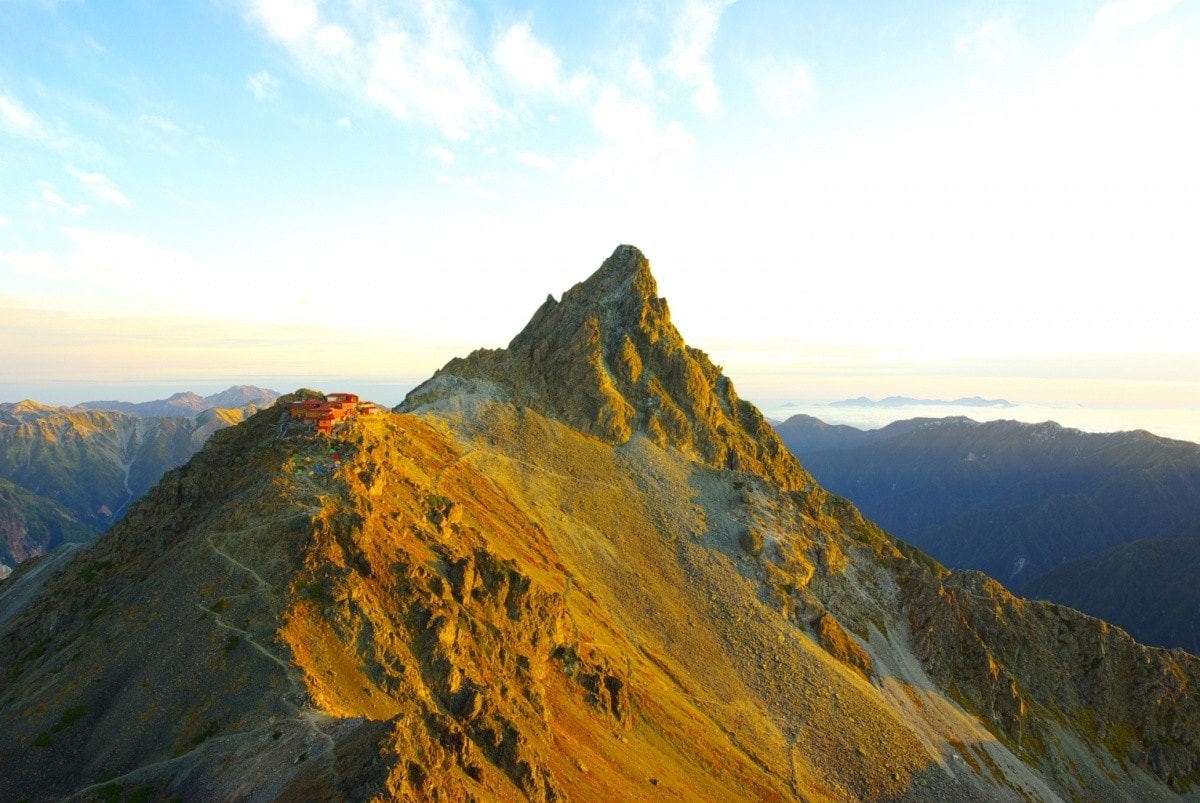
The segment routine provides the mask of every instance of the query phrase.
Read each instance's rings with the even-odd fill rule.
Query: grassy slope
[[[320,438],[276,439],[270,412],[222,434],[185,469],[171,474],[113,531],[50,581],[58,627],[33,603],[4,635],[5,725],[0,755],[11,788],[63,794],[111,774],[122,788],[223,797],[249,777],[281,794],[301,797],[359,786],[418,796],[479,794],[504,799],[548,796],[552,787],[578,799],[627,799],[653,793],[690,799],[853,798],[899,795],[948,783],[938,761],[856,669],[820,647],[807,630],[780,616],[737,537],[750,487],[734,488],[725,472],[702,470],[643,441],[619,451],[538,416],[499,406],[475,435],[461,442],[435,420],[391,415],[363,421],[339,443],[340,472]],[[758,518],[781,515],[768,493],[755,504]]]

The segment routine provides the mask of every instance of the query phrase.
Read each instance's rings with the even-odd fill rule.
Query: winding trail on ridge
[[[310,739],[321,744],[323,749],[311,756],[324,758],[327,763],[326,773],[336,789],[339,775],[336,765],[336,743],[325,728],[335,725],[337,720],[310,706],[295,704],[292,699],[308,699],[308,689],[298,675],[298,667],[274,650],[262,644],[253,633],[226,621],[219,610],[196,603],[198,609],[212,616],[217,628],[238,634],[254,650],[283,670],[287,686],[277,694],[280,701],[309,734]],[[299,515],[313,516],[324,507],[311,505],[300,511],[287,511],[262,523],[240,529],[208,533],[205,540],[212,552],[231,566],[253,578],[257,586],[251,592],[220,596],[219,601],[241,598],[253,594],[263,594],[275,601],[280,601],[276,587],[265,579],[258,570],[230,554],[227,547],[239,537],[290,521]],[[316,497],[328,491],[304,476],[304,490]],[[216,539],[219,535],[226,548],[219,546]],[[146,768],[138,768],[131,776]]]
[[[269,593],[273,592],[273,588],[257,571],[243,563],[229,554],[216,544],[213,539],[211,532],[206,538],[211,549],[218,555],[239,569],[251,575],[258,584],[261,589]],[[260,529],[268,525],[260,525],[242,530],[223,533],[227,535],[249,532],[251,530]]]

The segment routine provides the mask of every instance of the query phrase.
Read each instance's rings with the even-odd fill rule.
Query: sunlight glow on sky
[[[311,376],[417,383],[455,355],[507,344],[543,300],[586,278],[620,242],[645,251],[682,335],[723,365],[744,397],[994,396],[1027,401],[1168,403],[1200,409],[1200,1],[1178,0],[1049,3],[976,1],[913,4],[650,0],[608,3],[374,2],[367,0],[5,0],[0,3],[0,399],[73,403],[82,386],[251,382],[290,391]]]

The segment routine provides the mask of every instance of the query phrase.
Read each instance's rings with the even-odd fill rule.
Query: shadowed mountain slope
[[[402,413],[358,418],[328,441],[290,423],[283,404],[215,435],[189,465],[171,472],[98,543],[27,567],[0,587],[0,770],[14,796],[121,795],[194,799],[871,800],[1172,799],[1200,780],[1200,660],[1139,645],[1121,631],[1057,605],[1021,601],[976,574],[952,574],[863,519],[851,505],[818,489],[722,375],[671,328],[642,254],[623,246],[592,278],[542,308],[512,346],[454,361],[409,396]]]
[[[97,534],[94,529],[78,522],[57,503],[50,499],[32,493],[4,479],[0,479],[0,563],[10,568],[27,559],[46,553],[62,543],[88,541]],[[7,569],[0,570],[7,575]]]
[[[1144,643],[1160,646],[1181,648],[1200,656],[1200,536],[1139,540],[1091,557],[1065,563],[1027,584],[1023,592],[1031,598],[1046,599],[1079,609],[1123,627]]]
[[[1158,437],[1143,431],[1095,434],[1062,427],[1054,423],[1028,424],[1012,421],[977,422],[960,417],[941,419],[914,419],[869,432],[828,427],[815,420],[794,419],[779,425],[780,435],[824,486],[853,500],[869,517],[952,567],[982,570],[1017,590],[1054,567],[1142,539],[1167,537],[1181,528],[1200,528],[1200,445]]]
[[[36,512],[51,509],[59,511],[63,527],[42,528],[25,526],[6,528],[5,546],[0,547],[0,562],[12,566],[23,559],[49,551],[65,540],[84,540],[97,535],[121,517],[129,503],[158,481],[167,469],[184,463],[202,444],[193,439],[195,424],[186,418],[136,418],[119,413],[48,407],[29,401],[0,405],[0,477],[27,493],[9,521],[50,521]],[[15,506],[19,498],[8,497]]]
[[[4,573],[22,560],[49,552],[61,543],[86,541],[102,532],[122,517],[129,504],[155,485],[168,469],[181,465],[198,450],[212,433],[243,419],[255,409],[251,406],[235,409],[209,408],[192,417],[137,416],[119,412],[48,406],[29,400],[17,403],[0,403],[0,479],[12,485],[0,498],[0,565]]]
[[[907,432],[917,428],[921,419],[896,422],[880,429],[863,430],[847,425],[830,425],[811,415],[796,414],[774,425],[777,432],[792,453],[801,458],[806,455],[828,449],[839,450],[868,444]]]

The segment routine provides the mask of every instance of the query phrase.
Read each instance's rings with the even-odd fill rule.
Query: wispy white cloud
[[[593,120],[598,130],[613,142],[632,149],[647,151],[655,150],[665,137],[658,125],[653,107],[648,104],[626,98],[617,87],[611,85],[604,88],[593,108]]]
[[[522,89],[533,92],[554,92],[560,89],[561,81],[560,76],[561,62],[553,50],[536,39],[527,23],[522,23],[510,26],[495,44],[494,57],[500,66]]]
[[[84,171],[78,169],[72,165],[67,165],[65,169],[71,175],[78,179],[87,191],[95,197],[106,202],[126,209],[132,205],[130,199],[121,192],[110,178],[104,174]]]
[[[1013,19],[1008,14],[989,18],[968,31],[959,34],[954,37],[954,50],[957,55],[969,58],[978,58],[995,64],[1002,63],[1024,51],[1025,43]]]
[[[630,86],[644,93],[654,93],[656,83],[653,73],[638,54],[630,60],[626,72],[626,77]]]
[[[584,113],[593,99],[597,87],[596,80],[584,71],[566,76],[560,58],[553,48],[538,39],[526,22],[509,26],[492,46],[492,58],[499,69],[498,76],[506,80],[506,84],[497,87],[497,95],[514,105],[508,118],[524,121],[532,119],[530,112],[534,106],[549,107],[559,110],[571,109],[576,113]],[[552,122],[562,120],[552,111],[549,116]]]
[[[173,281],[163,284],[177,286],[173,280],[187,281],[199,274],[199,267],[193,258],[160,245],[142,234],[73,227],[64,230],[76,248],[65,263],[72,276],[99,283],[115,281],[124,286],[140,283],[149,275],[171,277]]]
[[[84,204],[73,204],[64,199],[55,186],[47,180],[39,179],[34,183],[37,190],[37,197],[29,203],[30,209],[35,212],[42,212],[54,214],[63,213],[73,217],[79,217],[91,211],[91,207]]]
[[[352,54],[356,45],[354,38],[342,26],[331,24],[325,24],[318,28],[313,36],[316,45],[319,51],[330,57],[344,57]]]
[[[192,212],[210,216],[218,214],[220,208],[211,199],[197,199],[173,190],[167,190],[164,194],[164,198],[179,206]]]
[[[432,145],[425,149],[426,154],[432,157],[445,166],[450,166],[456,163],[456,158],[454,152],[442,145]]]
[[[491,199],[496,197],[496,193],[491,185],[491,181],[495,176],[454,176],[442,174],[437,177],[436,181],[443,186],[451,186],[467,192],[478,198]]]
[[[181,128],[169,119],[158,115],[143,115],[137,119],[140,124],[145,127],[150,128],[159,133],[173,135],[181,133]]]
[[[251,15],[264,25],[272,37],[287,42],[296,42],[301,40],[316,27],[318,18],[318,9],[314,0],[256,0],[250,7]]]
[[[774,59],[763,59],[753,64],[749,71],[757,98],[770,115],[780,118],[792,117],[806,110],[817,93],[817,84],[810,64],[798,62],[785,62]]]
[[[486,69],[482,58],[462,37],[452,25],[449,15],[430,9],[424,36],[414,36],[407,31],[394,30],[375,39],[369,45],[365,86],[367,96],[401,119],[431,124],[449,139],[461,140],[490,127],[501,115],[500,107],[483,77]]]
[[[26,108],[18,99],[6,94],[0,94],[0,128],[16,136],[33,139],[40,139],[46,137],[46,129],[36,114]]]
[[[46,250],[36,251],[0,251],[0,266],[12,272],[14,276],[29,278],[59,280],[65,277],[65,272],[61,269],[59,256]]]
[[[265,70],[247,76],[246,86],[258,101],[264,101],[276,96],[280,87],[280,81]]]
[[[249,18],[261,24],[268,35],[286,48],[305,72],[324,85],[374,104],[401,120],[434,127],[450,139],[462,140],[493,125],[504,116],[491,88],[488,60],[472,42],[465,26],[466,13],[457,2],[425,2],[394,7],[349,0],[319,5],[311,0],[246,0]]]
[[[683,84],[691,88],[693,103],[700,112],[708,116],[718,116],[722,110],[721,93],[715,78],[709,56],[718,31],[721,16],[726,8],[733,4],[734,0],[686,0],[673,21],[670,48],[664,63],[672,75]]]
[[[163,315],[196,312],[211,314],[236,314],[235,309],[260,304],[266,309],[271,296],[260,287],[271,279],[248,275],[245,293],[233,300],[224,290],[227,282],[190,255],[160,243],[142,233],[106,230],[67,224],[59,229],[65,244],[55,249],[0,250],[0,269],[9,271],[23,288],[23,298],[59,311],[98,311],[96,298],[104,299],[102,313],[113,316],[144,315],[149,308]],[[188,293],[179,293],[179,287],[188,287]],[[157,280],[145,281],[149,275]]]
[[[166,153],[174,154],[178,153],[178,148],[188,143],[189,139],[182,128],[169,118],[156,114],[142,114],[137,117],[135,126],[130,129],[130,137],[136,137],[148,146],[152,145]],[[83,154],[79,154],[79,158],[85,158]]]
[[[1200,239],[1188,216],[1200,203],[1200,39],[1185,26],[1149,24],[1118,37],[1090,34],[1066,55],[1027,75],[1015,75],[1003,90],[901,120],[884,120],[877,130],[830,145],[815,143],[810,154],[787,143],[748,158],[704,209],[716,221],[731,197],[728,218],[756,222],[766,243],[791,220],[803,220],[805,254],[821,254],[827,265],[846,265],[873,285],[871,316],[885,319],[907,347],[981,354],[1043,350],[1046,343],[1086,351],[1153,349],[1155,342],[1196,343],[1185,307],[1194,297],[1195,273],[1186,266]],[[932,318],[906,310],[903,318],[885,308],[888,298],[903,296],[915,305],[936,294],[941,302]],[[1157,309],[1154,327],[1142,326],[1128,311]],[[1061,299],[1075,298],[1077,317],[1063,319]],[[1022,327],[1011,327],[1011,310],[1022,309]],[[714,169],[704,182],[719,188],[720,174]],[[1188,302],[1163,289],[1185,290]],[[915,276],[922,285],[920,292],[907,283]],[[972,296],[988,298],[987,304],[972,304]]]
[[[1100,8],[1094,18],[1094,27],[1102,33],[1115,34],[1141,26],[1178,5],[1180,0],[1116,0]]]
[[[566,170],[568,179],[590,182],[598,180],[619,181],[625,177],[671,168],[695,158],[696,140],[678,120],[662,125],[658,120],[655,108],[646,102],[626,97],[615,85],[605,85],[591,109],[592,123],[607,142],[596,154],[573,159]]]
[[[350,117],[344,116],[339,118],[336,122],[336,124],[339,128],[350,129],[353,127],[353,123]]]
[[[528,167],[547,172],[555,172],[559,167],[559,160],[548,155],[531,151],[522,150],[518,150],[514,155],[518,162]]]

